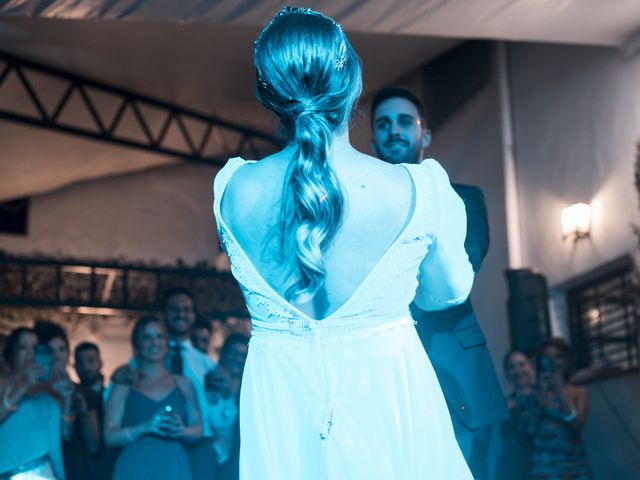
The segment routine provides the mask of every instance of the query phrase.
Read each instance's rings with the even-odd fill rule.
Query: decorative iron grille
[[[0,305],[16,307],[32,307],[76,309],[99,311],[110,309],[122,311],[151,312],[159,310],[163,291],[171,287],[179,286],[189,289],[194,295],[200,313],[211,317],[222,318],[234,316],[247,317],[247,310],[239,287],[230,272],[220,272],[208,267],[159,267],[117,263],[70,260],[60,261],[56,260],[6,256],[0,256]]]
[[[639,292],[637,275],[632,258],[625,256],[589,274],[582,282],[573,285],[568,291],[568,297],[572,342],[576,350],[578,368],[586,368],[602,374],[613,374],[640,367],[640,335]]]

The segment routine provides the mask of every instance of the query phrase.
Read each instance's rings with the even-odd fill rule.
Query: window
[[[638,312],[639,301],[637,275],[633,260],[628,256],[620,258],[589,273],[577,280],[567,289],[572,342],[577,354],[577,368],[582,369],[587,368],[602,376],[626,371],[640,367],[640,320]]]
[[[29,198],[16,199],[18,200],[0,202],[0,233],[5,234],[13,234],[25,236],[27,235],[29,205]]]

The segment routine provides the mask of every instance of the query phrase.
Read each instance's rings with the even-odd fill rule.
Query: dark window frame
[[[640,285],[638,273],[634,260],[630,255],[625,255],[566,282],[560,287],[566,292],[571,340],[576,353],[577,368],[587,374],[581,375],[585,383],[640,370]]]

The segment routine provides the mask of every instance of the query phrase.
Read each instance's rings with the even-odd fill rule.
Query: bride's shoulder
[[[447,173],[443,166],[434,158],[426,158],[419,162],[415,167],[424,171],[428,172],[433,175],[437,177],[443,176],[448,177]]]
[[[224,166],[232,168],[226,175],[226,184],[224,188],[224,203],[234,208],[246,209],[263,199],[268,191],[270,191],[277,182],[280,175],[276,163],[270,156],[258,161],[250,161],[239,159],[233,159],[234,164]]]
[[[368,192],[374,196],[386,199],[385,206],[391,207],[391,203],[388,199],[397,199],[399,204],[404,204],[410,198],[411,190],[410,186],[411,182],[407,170],[400,165],[387,163],[377,158],[363,154],[350,166],[351,174],[348,183],[355,186],[355,192],[362,192],[366,196]]]
[[[402,167],[398,165],[385,162],[375,157],[362,153],[357,156],[359,171],[363,171],[375,175],[380,175],[387,178],[406,175],[406,173]]]
[[[370,176],[378,178],[386,185],[390,187],[396,186],[401,188],[405,188],[407,183],[408,170],[415,168],[423,168],[419,165],[405,164],[392,164],[371,156],[363,154],[361,158],[363,165],[361,170],[365,172]]]

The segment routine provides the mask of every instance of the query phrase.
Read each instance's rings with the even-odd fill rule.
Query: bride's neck
[[[350,143],[348,127],[343,131],[334,135],[331,140],[331,145],[328,156],[329,163],[333,164],[345,159],[349,153],[357,152]],[[289,154],[292,153],[295,146],[290,144],[281,152]]]
[[[346,157],[347,154],[352,153],[354,149],[350,142],[348,128],[342,132],[335,135],[332,140],[331,146],[328,157],[329,162],[332,163],[338,162]]]

